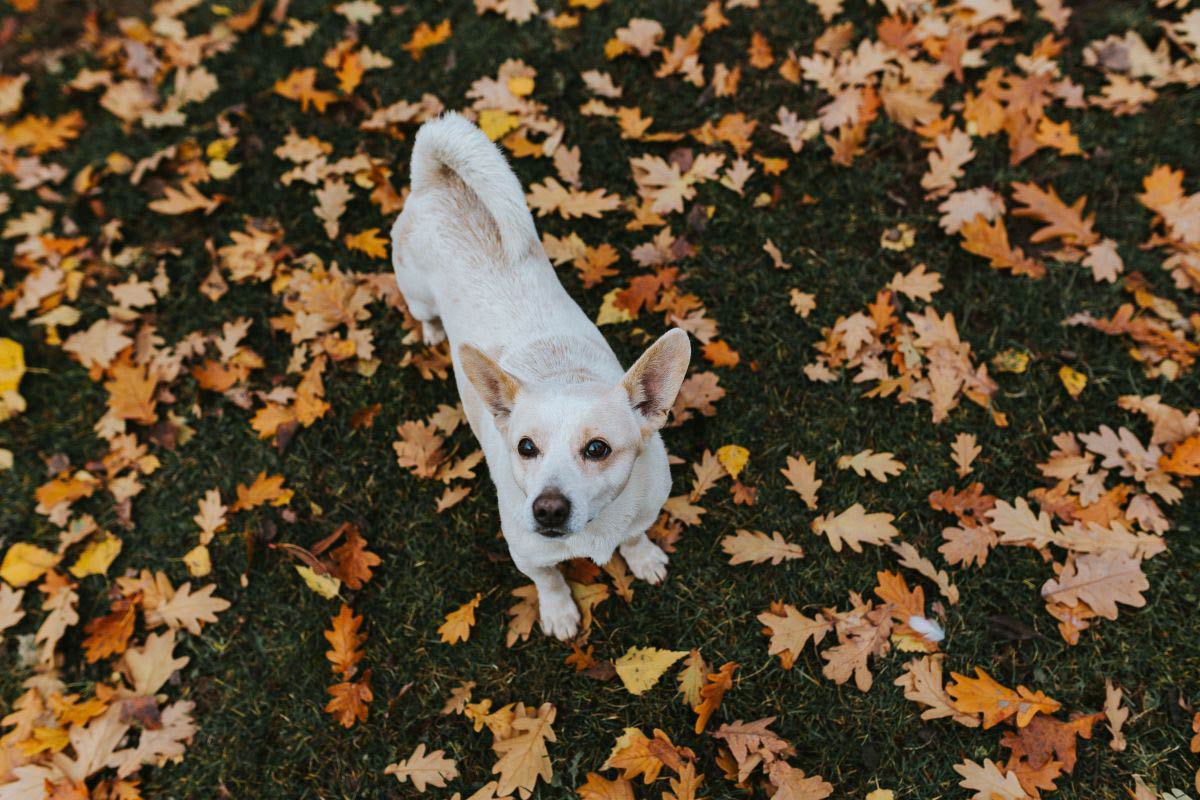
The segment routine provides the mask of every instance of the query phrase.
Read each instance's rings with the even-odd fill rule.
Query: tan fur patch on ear
[[[519,382],[505,371],[490,357],[472,345],[464,344],[458,348],[458,357],[464,373],[495,417],[505,417],[510,413],[517,394],[521,388]]]
[[[685,376],[690,358],[690,344],[687,333],[680,329],[673,329],[658,339],[627,372],[622,383],[635,410],[643,416],[651,428],[657,430],[666,423],[668,413],[674,402]]]

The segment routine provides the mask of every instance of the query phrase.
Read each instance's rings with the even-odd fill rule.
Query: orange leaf
[[[1194,435],[1177,445],[1170,457],[1164,456],[1160,458],[1159,465],[1164,471],[1175,474],[1192,477],[1200,476],[1200,435]]]
[[[358,631],[364,619],[359,615],[355,615],[347,605],[342,604],[338,614],[331,619],[331,628],[323,633],[331,647],[326,653],[326,657],[331,662],[333,671],[344,679],[348,679],[354,675],[358,664],[364,656],[362,646],[366,639],[365,635]]]
[[[339,88],[345,94],[350,95],[360,83],[364,72],[364,68],[358,52],[350,52],[343,59],[336,72],[339,82]]]
[[[717,367],[734,367],[740,362],[740,355],[723,340],[717,340],[704,344],[703,349],[704,358]]]
[[[1031,236],[1031,241],[1037,243],[1056,238],[1061,238],[1064,244],[1086,247],[1099,241],[1099,236],[1093,229],[1095,215],[1083,216],[1083,208],[1086,202],[1086,196],[1082,196],[1071,206],[1067,206],[1058,196],[1052,186],[1044,190],[1033,183],[1014,182],[1013,187],[1013,198],[1025,206],[1013,211],[1015,216],[1034,218],[1047,224]]]
[[[718,672],[709,674],[706,683],[700,690],[701,702],[692,708],[698,715],[694,730],[696,734],[702,733],[712,715],[720,705],[724,695],[728,689],[732,687],[732,676],[739,664],[728,662],[721,666]]]
[[[452,34],[451,21],[445,18],[436,28],[423,21],[416,26],[408,42],[402,45],[403,49],[409,52],[414,61],[419,61],[422,57],[425,49],[446,41]]]
[[[300,102],[302,111],[307,111],[311,103],[318,113],[324,113],[328,104],[337,100],[338,96],[333,92],[315,89],[316,73],[315,66],[301,69],[296,69],[285,78],[275,82],[273,91],[286,98]]]
[[[149,425],[157,421],[156,402],[154,396],[157,380],[148,375],[146,367],[132,364],[127,359],[114,364],[110,371],[111,379],[104,384],[105,388],[109,393],[108,404],[110,409],[118,418]]]
[[[349,588],[355,590],[361,589],[372,577],[372,568],[382,563],[380,557],[366,549],[367,543],[355,525],[346,524],[347,541],[329,554],[335,563],[334,574]]]
[[[341,725],[347,728],[352,727],[356,721],[366,721],[368,714],[368,705],[373,699],[373,694],[370,688],[371,669],[367,669],[358,682],[342,682],[329,687],[327,691],[332,697],[324,710],[334,716]]]
[[[239,484],[237,488],[237,500],[229,507],[231,512],[251,509],[269,502],[276,506],[286,505],[291,499],[293,491],[283,489],[284,475],[268,476],[265,471],[261,471],[250,486]]]
[[[1010,246],[1007,231],[1002,217],[998,217],[993,224],[989,224],[986,218],[981,214],[962,226],[960,232],[963,238],[962,247],[969,252],[989,259],[992,267],[999,269],[1011,269],[1015,275],[1023,275],[1037,279],[1045,274],[1044,266],[1025,255],[1021,249]]]
[[[481,600],[482,595],[478,592],[474,598],[446,615],[444,623],[438,628],[438,632],[443,642],[450,644],[454,644],[461,641],[466,641],[469,637],[471,628],[475,623],[475,611]]]
[[[344,239],[345,245],[350,249],[362,252],[373,258],[386,259],[388,240],[378,235],[380,228],[372,228],[353,235],[347,234]]]
[[[1058,710],[1060,704],[1040,692],[1034,693],[1020,685],[1016,693],[997,682],[981,669],[976,667],[976,679],[951,672],[952,682],[946,686],[946,691],[954,700],[953,705],[956,710],[966,713],[982,713],[984,729],[989,728],[1015,715],[1018,727],[1026,727],[1038,712],[1048,714]]]
[[[141,592],[128,597],[121,597],[113,602],[110,614],[91,620],[84,628],[86,636],[83,642],[85,657],[89,664],[111,655],[123,653],[126,649],[134,628],[136,608],[141,599]]]

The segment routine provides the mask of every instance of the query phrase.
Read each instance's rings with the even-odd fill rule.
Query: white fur
[[[425,124],[417,134],[411,164],[411,193],[392,229],[393,263],[398,283],[429,344],[450,339],[456,380],[470,426],[483,448],[498,497],[502,527],[514,564],[537,585],[543,629],[563,640],[577,633],[580,616],[557,564],[581,556],[604,565],[618,548],[635,576],[657,584],[665,575],[667,555],[644,535],[669,494],[670,477],[666,451],[658,432],[686,371],[689,352],[686,333],[671,330],[626,374],[598,329],[564,290],[541,246],[519,182],[496,146],[470,122],[454,113]],[[571,514],[559,539],[540,534],[533,516],[532,502],[545,489],[556,489],[571,501]],[[614,453],[601,463],[582,457],[582,448],[594,437],[610,443]],[[517,442],[525,436],[536,442],[539,455],[529,460],[517,454]]]

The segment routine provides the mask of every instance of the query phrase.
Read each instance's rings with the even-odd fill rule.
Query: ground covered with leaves
[[[1184,0],[1133,3],[985,0],[721,0],[641,4],[616,0],[93,2],[5,0],[0,26],[0,798],[258,797],[631,798],[1181,798],[1200,791],[1200,502],[1200,380],[1200,11]],[[565,567],[586,628],[568,645],[539,632],[535,592],[506,556],[486,468],[458,408],[445,346],[426,348],[389,272],[387,230],[403,204],[414,131],[446,108],[465,112],[509,153],[563,282],[627,363],[668,326],[688,330],[697,356],[664,436],[675,459],[675,492],[650,534],[672,557],[664,586],[635,583],[621,561]]]

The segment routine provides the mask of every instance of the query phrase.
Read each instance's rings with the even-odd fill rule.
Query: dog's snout
[[[560,492],[556,490],[548,490],[543,492],[534,500],[532,508],[534,517],[539,526],[544,529],[557,529],[565,523],[570,515],[571,507],[570,501]]]

